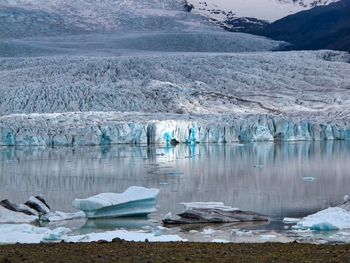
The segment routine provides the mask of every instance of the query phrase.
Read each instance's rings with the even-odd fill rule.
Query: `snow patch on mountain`
[[[240,19],[245,18],[250,20],[252,18],[260,20],[272,22],[292,14],[315,7],[315,6],[324,5],[339,1],[340,0],[233,0],[229,1],[225,0],[188,0],[188,3],[194,6],[193,12],[206,16],[212,20],[219,22],[231,21],[235,19]],[[251,20],[255,23],[260,23],[262,22]]]

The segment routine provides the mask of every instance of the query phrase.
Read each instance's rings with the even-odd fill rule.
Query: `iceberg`
[[[223,223],[240,222],[263,221],[267,221],[270,219],[266,216],[254,212],[248,211],[243,211],[237,208],[233,208],[225,205],[221,202],[194,202],[190,203],[181,203],[185,208],[184,212],[178,215],[181,219],[175,219],[169,218],[168,214],[163,220],[163,224],[187,224],[210,223]]]
[[[335,230],[350,229],[350,203],[349,196],[345,194],[344,199],[344,203],[336,207],[330,207],[311,215],[304,217],[292,228],[297,229],[302,229],[302,230],[306,229],[322,231]]]
[[[100,194],[84,199],[75,199],[71,205],[75,208],[81,210],[85,213],[87,218],[112,218],[117,217],[140,216],[145,216],[151,213],[156,211],[155,206],[157,197],[159,193],[159,189],[151,189],[140,187],[133,186],[129,188],[123,193],[104,193]]]
[[[350,212],[342,208],[338,207],[331,207],[326,209],[305,217],[294,226],[293,225],[293,229],[303,229],[303,230],[307,229],[319,231],[339,230],[344,229],[350,229]]]

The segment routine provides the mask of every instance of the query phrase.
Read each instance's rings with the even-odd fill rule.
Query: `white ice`
[[[202,208],[211,209],[218,209],[224,211],[235,211],[240,209],[238,208],[233,208],[229,206],[227,206],[222,202],[191,202],[185,203],[186,202],[180,204],[183,205],[185,209],[185,210],[198,209],[204,209]]]
[[[90,242],[102,240],[110,242],[113,238],[118,238],[129,241],[135,241],[144,242],[146,239],[150,242],[156,242],[187,241],[176,235],[157,235],[154,233],[150,233],[139,231],[134,231],[118,230],[99,233],[92,233],[84,235],[73,235],[70,229],[62,227],[51,230],[44,227],[37,227],[27,224],[0,224],[0,244],[27,243],[56,242],[60,241],[71,242]]]
[[[57,211],[53,212],[49,212],[48,214],[44,215],[39,220],[52,222],[61,221],[72,220],[84,218],[86,217],[85,213],[81,211],[77,212],[69,213],[62,212],[61,211]]]
[[[350,229],[350,212],[342,208],[338,207],[331,207],[316,213],[303,218],[292,228],[295,229],[305,229],[325,231],[329,230],[333,230]]]
[[[27,215],[23,213],[12,211],[0,206],[0,224],[9,223],[30,223],[34,222],[38,220],[38,217],[36,216]]]
[[[286,217],[283,219],[283,223],[288,224],[295,224],[299,222],[300,221],[302,220],[299,218],[292,218]]]

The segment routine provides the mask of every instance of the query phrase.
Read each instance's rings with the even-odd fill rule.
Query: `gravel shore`
[[[228,244],[206,243],[142,243],[117,241],[110,243],[100,242],[94,243],[72,244],[65,243],[53,244],[27,245],[6,245],[0,246],[0,262],[70,262],[143,262],[254,262],[350,262],[350,245],[315,245],[291,243],[291,244],[268,243],[262,244]]]

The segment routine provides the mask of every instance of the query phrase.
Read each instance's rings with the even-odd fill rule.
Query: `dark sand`
[[[290,244],[277,244],[273,243],[259,244],[242,244],[188,243],[139,243],[118,241],[111,243],[98,242],[96,243],[74,244],[61,243],[57,244],[23,245],[8,245],[0,246],[0,262],[79,262],[83,263],[88,262],[350,262],[350,245],[316,245],[298,244],[294,243]]]

